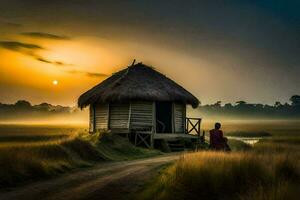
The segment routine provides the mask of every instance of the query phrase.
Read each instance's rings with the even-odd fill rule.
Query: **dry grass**
[[[132,145],[124,138],[103,133],[91,135],[82,129],[54,127],[24,127],[24,129],[18,127],[0,126],[0,188],[14,186],[26,182],[52,177],[79,167],[85,167],[90,166],[100,161],[105,161],[126,160],[150,156],[159,154],[159,152],[137,148]]]
[[[30,181],[53,176],[77,167],[89,166],[92,163],[98,161],[103,160],[101,153],[96,149],[95,145],[81,137],[76,137],[65,140],[46,143],[45,142],[29,143],[14,145],[14,144],[2,146],[0,148],[0,187],[12,186],[25,181]]]
[[[258,200],[281,199],[297,199],[300,193],[297,189],[300,185],[300,159],[299,146],[292,143],[294,142],[277,145],[275,141],[269,140],[258,143],[251,151],[226,153],[220,152],[202,152],[185,154],[180,160],[166,170],[137,197],[141,199],[237,199],[254,199]]]

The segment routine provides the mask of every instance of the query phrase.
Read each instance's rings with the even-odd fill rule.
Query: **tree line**
[[[255,118],[259,117],[264,118],[300,118],[300,95],[293,95],[289,100],[291,102],[282,104],[282,103],[278,101],[273,104],[275,105],[266,105],[258,103],[257,104],[249,103],[242,101],[238,101],[234,104],[230,103],[227,103],[223,105],[221,101],[217,101],[217,102],[213,104],[200,106],[199,109],[201,112],[208,116],[216,116],[250,118]]]
[[[244,101],[237,101],[235,104],[229,103],[222,105],[222,101],[218,101],[213,104],[203,105],[198,108],[201,113],[207,117],[211,116],[224,117],[252,118],[276,118],[280,119],[289,118],[300,118],[300,95],[294,95],[290,98],[290,102],[282,104],[281,102],[275,102],[274,105],[248,103]],[[77,113],[81,110],[76,107],[63,106],[59,105],[52,105],[48,103],[44,103],[33,105],[29,102],[25,100],[20,100],[13,104],[6,104],[0,103],[0,119],[19,117],[24,116],[45,114],[45,116],[61,114],[66,114],[71,115]]]
[[[35,115],[39,116],[42,115],[48,116],[60,114],[66,114],[70,115],[79,111],[79,109],[75,107],[71,107],[58,105],[52,105],[48,103],[43,103],[35,105],[33,105],[29,102],[25,100],[20,100],[13,104],[6,104],[0,103],[0,119],[12,118],[19,117],[23,117]]]

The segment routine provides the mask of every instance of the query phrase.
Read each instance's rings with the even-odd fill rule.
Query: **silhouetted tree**
[[[223,106],[225,107],[223,108],[230,109],[233,107],[231,103],[227,103]]]
[[[221,106],[221,101],[218,101],[212,106],[220,108]]]
[[[290,102],[291,101],[293,106],[300,106],[300,96],[298,95],[294,95],[290,98]]]
[[[16,102],[15,105],[16,108],[26,108],[24,109],[29,108],[31,107],[31,105],[28,101],[24,100],[20,100]]]
[[[215,104],[209,105],[200,106],[201,111],[206,112],[204,113],[209,113],[215,116],[218,115],[246,117],[262,117],[271,118],[275,117],[279,118],[294,117],[300,118],[300,95],[293,95],[290,99],[293,105],[286,103],[282,104],[282,103],[278,101],[273,105],[254,104],[250,104],[244,101],[237,101],[235,105],[230,104],[232,103],[227,103],[223,106],[221,105],[221,101],[217,101]]]
[[[278,107],[277,108],[282,106],[281,102],[277,101],[276,101],[274,105],[274,107]]]
[[[244,101],[238,101],[236,102],[237,106],[241,106],[246,104],[246,102]]]

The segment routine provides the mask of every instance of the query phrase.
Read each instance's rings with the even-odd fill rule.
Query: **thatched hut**
[[[182,134],[186,133],[186,105],[188,104],[195,108],[199,105],[199,100],[189,92],[179,85],[167,77],[152,68],[141,63],[137,63],[130,66],[116,73],[80,96],[78,100],[78,107],[83,108],[90,105],[90,132],[94,132],[97,130],[110,130],[117,133],[127,133],[138,132],[164,134]]]

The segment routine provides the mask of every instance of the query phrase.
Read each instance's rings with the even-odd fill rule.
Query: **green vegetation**
[[[162,171],[161,175],[154,180],[142,191],[137,195],[137,199],[228,199],[240,199],[244,200],[253,199],[258,200],[281,199],[298,199],[299,193],[298,189],[300,185],[300,137],[295,135],[292,137],[269,137],[258,142],[253,148],[243,151],[227,153],[219,152],[205,152],[189,153],[182,156],[179,161]]]
[[[76,168],[83,167],[87,167],[99,162],[109,161],[126,160],[152,156],[160,154],[158,151],[137,148],[129,143],[126,138],[106,133],[90,135],[82,129],[57,128],[57,127],[46,128],[44,127],[20,128],[19,132],[10,132],[12,129],[6,126],[0,126],[0,187],[4,187],[13,186],[28,181],[32,181],[40,179],[52,177]]]

